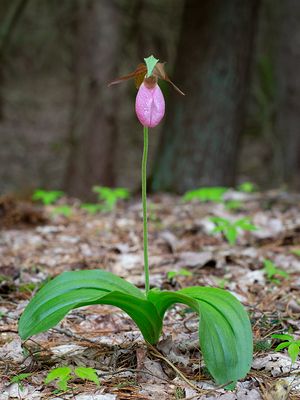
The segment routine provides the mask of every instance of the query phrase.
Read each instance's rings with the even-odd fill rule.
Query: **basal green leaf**
[[[182,303],[187,305],[199,313],[199,340],[204,360],[210,372],[218,384],[222,384],[234,381],[245,377],[251,366],[253,349],[253,342],[250,322],[247,314],[243,307],[235,297],[229,293],[223,290],[215,288],[199,287],[192,287],[175,292],[168,292],[150,291],[148,297],[155,305],[161,318],[169,307],[175,303]]]
[[[66,272],[58,276],[41,288],[28,305],[22,315],[19,322],[19,331],[20,337],[24,340],[35,334],[45,331],[53,327],[62,320],[67,313],[73,309],[87,305],[98,304],[104,304],[113,305],[120,308],[128,314],[135,322],[141,331],[146,341],[152,344],[158,341],[162,326],[162,322],[157,313],[155,308],[151,302],[147,301],[143,293],[133,285],[118,277],[106,271],[98,270],[87,270],[85,271],[78,271]]]
[[[249,370],[252,358],[252,337],[250,323],[247,315],[241,304],[230,294],[224,290],[213,288],[197,287],[184,289],[178,292],[168,292],[150,291],[147,298],[137,287],[108,272],[100,270],[65,272],[43,286],[30,302],[21,317],[19,324],[19,334],[23,340],[33,335],[44,331],[56,325],[70,310],[83,306],[95,304],[106,304],[116,306],[125,311],[135,322],[148,342],[154,344],[158,341],[162,327],[162,321],[166,310],[175,303],[182,303],[198,312],[200,316],[199,333],[200,344],[205,362],[214,379],[220,384],[232,382],[244,377]]]

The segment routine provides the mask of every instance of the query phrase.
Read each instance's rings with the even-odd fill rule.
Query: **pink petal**
[[[157,83],[153,88],[148,88],[143,82],[139,89],[136,97],[136,101],[135,108],[137,116],[139,120],[143,126],[152,127],[150,128],[157,126],[163,118],[165,111],[165,103],[163,95],[160,88]]]

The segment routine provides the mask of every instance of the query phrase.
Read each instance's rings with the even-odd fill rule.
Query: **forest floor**
[[[64,271],[101,268],[114,273],[143,289],[142,210],[139,200],[121,204],[113,212],[91,215],[81,210],[76,201],[72,202],[71,216],[54,215],[52,206],[42,207],[6,199],[0,200],[0,400],[13,399],[74,399],[78,400],[149,399],[180,399],[271,400],[300,399],[300,358],[293,363],[286,349],[274,351],[280,341],[272,338],[272,334],[290,333],[298,340],[300,333],[300,196],[275,192],[249,194],[234,192],[228,194],[228,198],[241,201],[235,210],[228,210],[223,203],[202,203],[195,201],[184,203],[180,197],[165,195],[152,196],[149,200],[149,243],[151,286],[171,290],[194,285],[219,287],[228,290],[242,302],[250,315],[254,339],[254,358],[251,370],[245,379],[239,382],[233,392],[216,386],[204,367],[198,345],[198,316],[182,306],[175,306],[167,314],[161,339],[155,349],[147,347],[135,325],[128,316],[118,309],[110,306],[88,306],[70,312],[59,325],[22,343],[17,332],[18,319],[32,295],[43,281]],[[50,370],[60,366],[81,366],[95,368],[101,382],[100,386],[77,378],[70,380],[66,391],[58,392],[56,382],[45,384],[45,378]],[[240,231],[235,244],[230,245],[221,233],[212,233],[214,225],[210,218],[214,216],[235,220],[247,216],[258,229],[253,231]]]

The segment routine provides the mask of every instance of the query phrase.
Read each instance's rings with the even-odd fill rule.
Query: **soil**
[[[154,347],[147,346],[136,326],[127,315],[115,307],[94,305],[73,310],[56,327],[22,342],[18,334],[18,320],[28,302],[44,281],[65,271],[101,268],[116,274],[143,289],[142,209],[139,198],[121,203],[111,212],[90,214],[80,209],[80,203],[71,199],[60,199],[58,205],[69,204],[71,213],[68,217],[57,214],[57,205],[45,207],[6,199],[0,200],[0,376],[0,399],[75,399],[79,400],[148,399],[276,399],[300,399],[300,364],[299,355],[293,364],[286,349],[276,351],[279,340],[272,338],[272,334],[290,333],[298,341],[300,334],[300,196],[275,191],[264,193],[250,193],[230,192],[226,194],[227,200],[240,201],[236,209],[228,209],[224,203],[183,202],[180,197],[165,195],[152,196],[149,200],[149,227],[150,281],[151,287],[173,290],[195,285],[219,287],[229,291],[241,301],[249,313],[254,336],[254,359],[250,373],[231,390],[216,386],[204,365],[198,343],[198,316],[182,305],[171,308],[166,317],[161,341]],[[74,377],[68,382],[68,390],[58,391],[57,380],[46,384],[45,379],[50,370],[62,366],[95,368],[100,379],[100,385]],[[233,221],[247,216],[258,230],[248,231],[239,230],[235,245],[230,245],[222,233],[212,233],[214,225],[210,217],[217,216]],[[270,260],[276,269],[271,273],[264,260]]]

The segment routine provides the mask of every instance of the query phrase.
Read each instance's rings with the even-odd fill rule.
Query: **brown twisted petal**
[[[147,80],[151,78],[156,78],[156,83],[158,79],[162,79],[166,81],[171,84],[176,91],[182,95],[185,95],[170,79],[166,73],[164,67],[164,63],[158,62],[155,66],[153,70],[152,76],[148,78],[145,78],[147,72],[147,68],[145,64],[141,63],[137,66],[136,70],[126,75],[120,77],[109,83],[108,86],[114,85],[130,79],[135,79],[135,84],[138,89],[143,82]],[[149,81],[149,85],[152,85],[151,81]]]

